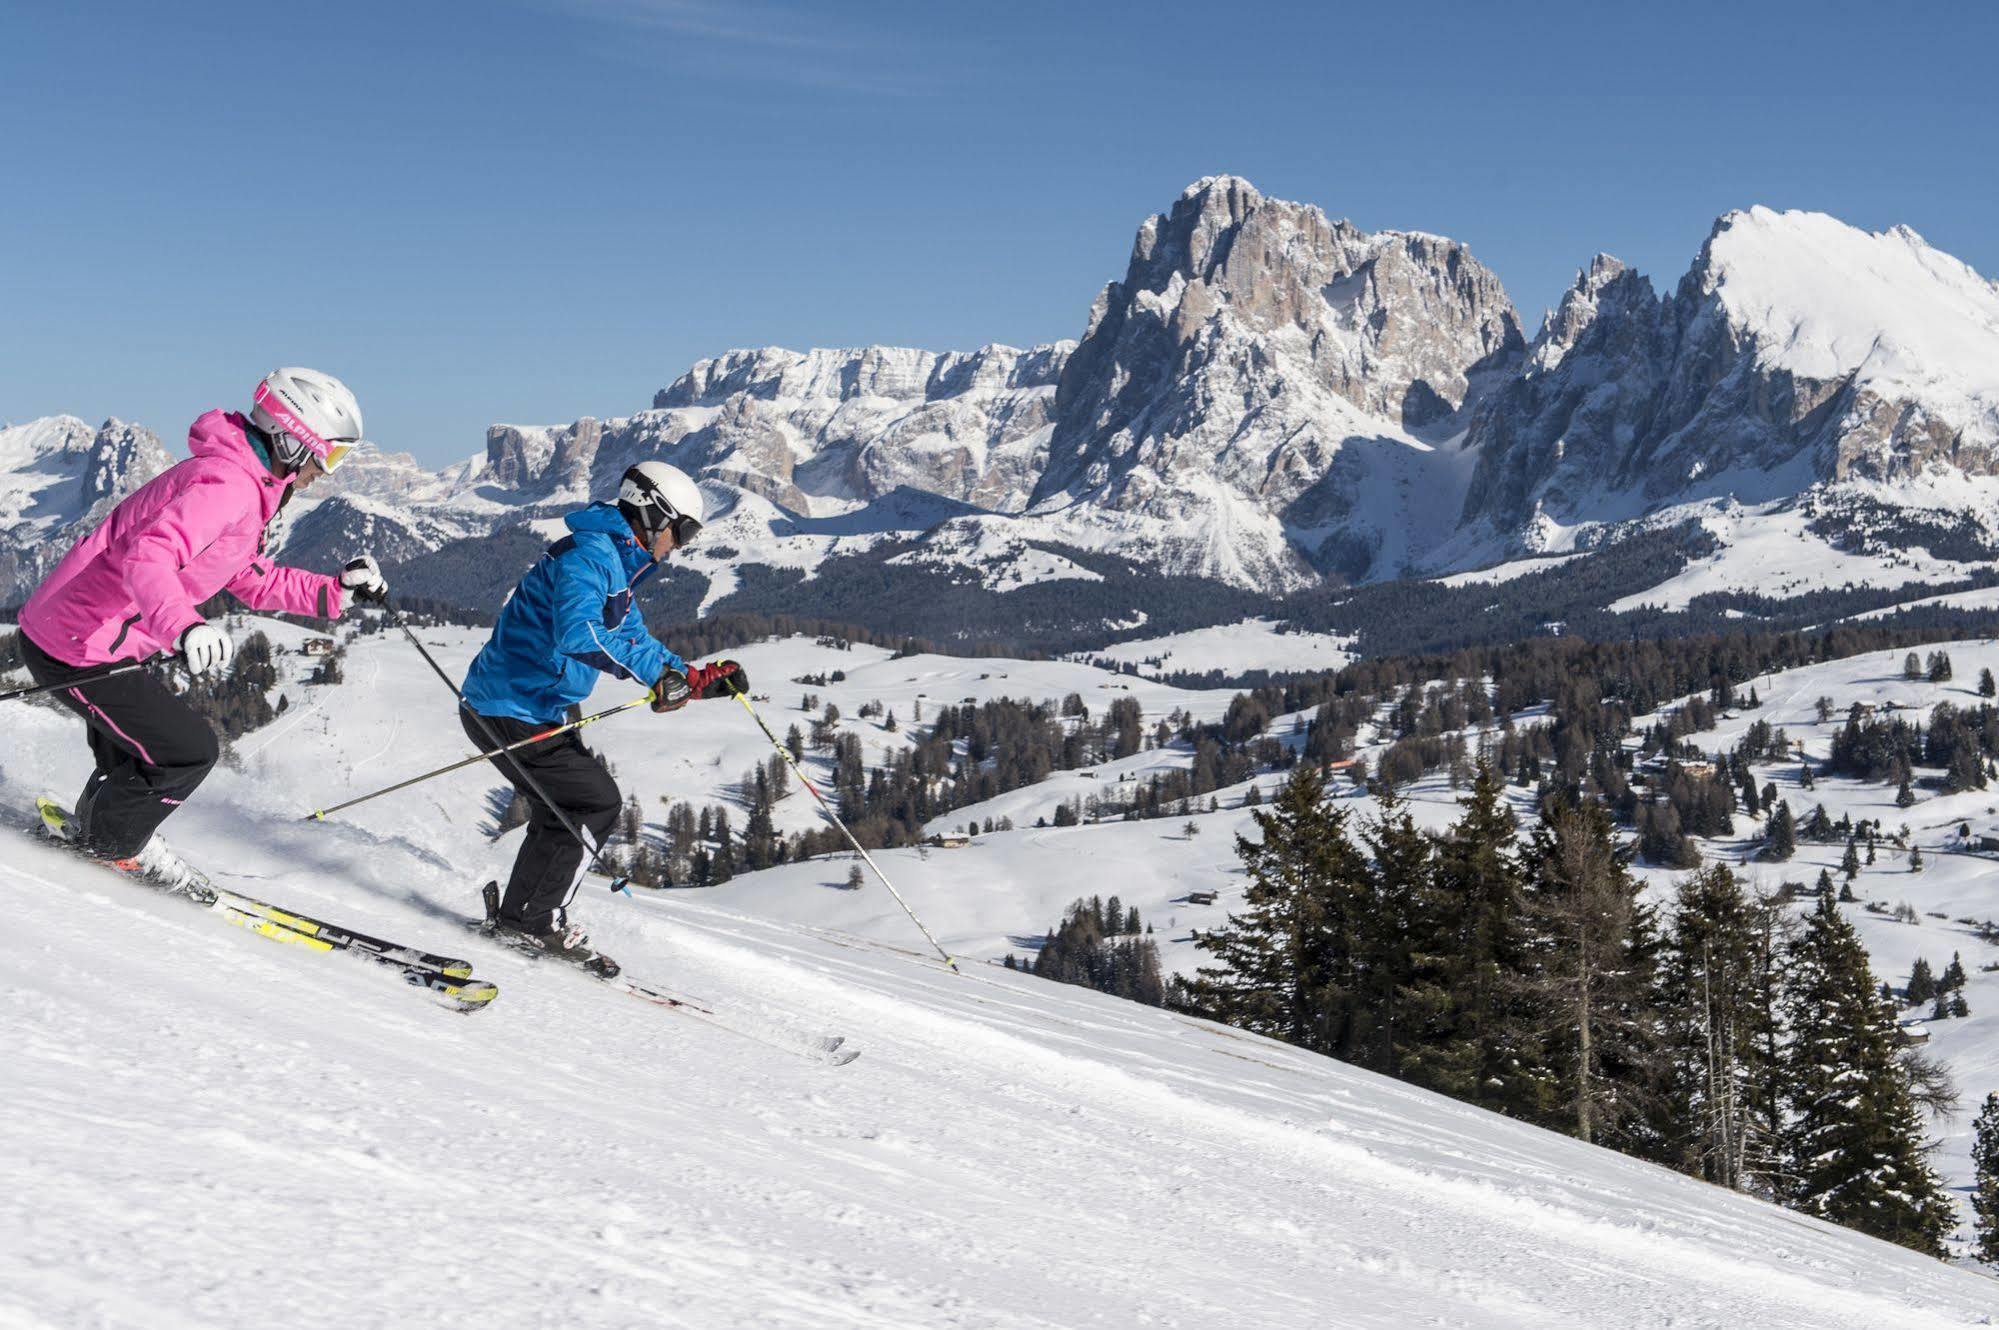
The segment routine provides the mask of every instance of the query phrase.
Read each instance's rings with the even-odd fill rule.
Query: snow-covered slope
[[[1133,666],[1142,674],[1159,675],[1203,674],[1214,670],[1231,676],[1254,670],[1285,672],[1337,671],[1352,660],[1352,641],[1325,633],[1279,631],[1279,624],[1269,620],[1251,620],[1159,637],[1124,641],[1104,650],[1088,653],[1089,659]]]
[[[864,1055],[846,1069],[821,1068],[500,952],[478,962],[504,989],[493,1009],[467,1018],[439,1011],[366,968],[273,946],[27,840],[8,827],[0,875],[11,901],[0,943],[0,1001],[13,1016],[0,1137],[0,1317],[26,1325],[498,1325],[1073,1326],[1744,1325],[1824,1328],[1977,1324],[1993,1310],[1991,1282],[1892,1247],[1258,1038],[981,965],[957,976],[900,949],[907,931],[866,942],[830,933],[808,910],[755,917],[724,896],[597,897],[582,910],[627,968],[759,1019],[843,1032]],[[478,776],[396,802],[379,822],[300,823],[306,793],[389,775],[445,746],[408,649],[379,638],[355,647],[336,695],[287,683],[288,715],[249,739],[173,824],[177,842],[240,888],[424,944],[461,947],[475,869],[504,854],[478,831]],[[81,738],[64,713],[30,708],[0,738],[0,801],[81,782]],[[940,915],[954,887],[949,879],[903,887],[920,911]],[[637,725],[655,753],[674,746],[674,721]],[[1077,893],[1111,884],[1101,862],[1075,871]],[[704,793],[697,763],[671,795]]]

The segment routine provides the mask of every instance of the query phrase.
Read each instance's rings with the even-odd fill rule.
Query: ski
[[[471,962],[439,956],[351,931],[217,887],[197,871],[194,882],[175,887],[112,867],[121,877],[167,894],[185,896],[190,902],[219,913],[226,922],[280,944],[323,953],[339,952],[396,971],[408,986],[422,989],[451,1009],[467,1012],[483,1009],[499,996],[496,984],[471,976]],[[69,812],[45,797],[36,802],[44,831],[60,844],[82,856],[69,835]],[[100,860],[89,859],[100,866],[110,867]]]
[[[468,960],[438,955],[348,929],[217,886],[203,874],[196,885],[173,889],[146,879],[147,884],[174,894],[184,894],[196,903],[211,908],[227,906],[247,914],[259,915],[291,932],[324,942],[327,950],[346,950],[378,956],[383,962],[432,971],[449,978],[467,978],[473,969]],[[46,797],[37,800],[37,808],[45,828],[65,845],[72,845],[68,825],[70,813]]]
[[[469,975],[447,975],[433,969],[404,964],[376,953],[340,948],[318,937],[293,931],[265,916],[218,903],[216,908],[229,923],[271,940],[320,952],[339,951],[398,972],[407,985],[424,990],[445,1006],[463,1012],[480,1011],[498,997],[498,985]]]
[[[859,1050],[846,1048],[843,1035],[815,1036],[763,1022],[724,1015],[707,1002],[626,976],[612,961],[613,972],[607,975],[578,965],[571,965],[579,974],[625,994],[755,1042],[831,1066],[843,1066],[859,1058]],[[498,927],[498,885],[489,882],[482,890],[485,918],[466,921],[466,926],[477,935],[539,963],[561,959],[527,942],[514,940]]]
[[[712,1026],[751,1040],[831,1066],[844,1066],[859,1058],[859,1051],[844,1047],[845,1037],[836,1035],[811,1035],[762,1022],[749,1022],[737,1017],[726,1017],[695,999],[671,993],[658,987],[619,975],[602,982],[643,1001],[678,1011]]]

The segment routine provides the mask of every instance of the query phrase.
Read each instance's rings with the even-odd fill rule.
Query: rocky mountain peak
[[[1555,310],[1549,312],[1527,355],[1531,372],[1544,372],[1554,367],[1578,341],[1597,316],[1606,291],[1621,279],[1642,285],[1645,298],[1651,297],[1650,283],[1613,256],[1600,252],[1581,270]]]
[[[146,428],[112,418],[105,421],[96,432],[86,454],[80,485],[87,506],[95,506],[107,500],[114,502],[166,469],[173,461],[157,436]]]
[[[1999,288],[1904,226],[1872,234],[1822,214],[1755,207],[1721,216],[1671,298],[1659,301],[1635,272],[1585,272],[1536,347],[1535,371],[1494,396],[1475,416],[1468,441],[1480,455],[1464,514],[1512,531],[1633,517],[1671,503],[1716,499],[1762,502],[1787,497],[1814,483],[1902,480],[1941,466],[1972,474],[1999,474]]]
[[[1189,571],[1283,585],[1316,580],[1313,565],[1357,573],[1374,565],[1382,541],[1339,530],[1368,473],[1399,467],[1393,450],[1417,447],[1415,432],[1447,434],[1454,414],[1520,362],[1525,346],[1516,315],[1496,277],[1454,240],[1418,232],[1368,233],[1313,206],[1268,198],[1237,176],[1215,176],[1190,185],[1170,210],[1140,225],[1124,278],[1105,287],[1059,385],[1048,469],[1036,493],[1036,506],[1084,502],[1204,531],[1184,542],[1201,561]],[[1376,464],[1361,457],[1383,439],[1394,445]]]
[[[796,351],[779,348],[735,350],[697,364],[653,398],[655,410],[726,406],[732,399],[747,398],[768,402],[816,399],[843,402],[866,398],[908,402],[934,401],[976,390],[1000,391],[1054,386],[1071,343],[1058,343],[1025,351],[993,343],[973,352],[933,352],[896,346]]]
[[[174,460],[152,431],[112,418],[94,430],[82,420],[58,415],[0,429],[0,605],[18,604],[75,540],[108,513],[115,504],[166,469]]]
[[[604,435],[603,423],[586,416],[566,426],[526,426],[499,424],[488,427],[486,478],[498,485],[539,499],[563,493],[581,496],[589,492],[593,467]]]

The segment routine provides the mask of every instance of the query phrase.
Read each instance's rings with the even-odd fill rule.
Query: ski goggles
[[[317,460],[322,470],[330,473],[340,465],[359,441],[355,439],[326,439],[314,431],[301,420],[286,401],[266,383],[260,383],[254,396],[254,404],[263,409],[304,452]],[[295,454],[285,459],[290,466],[302,465],[305,456]]]
[[[673,534],[676,548],[685,548],[699,533],[704,525],[697,519],[688,515],[675,513],[665,525]]]

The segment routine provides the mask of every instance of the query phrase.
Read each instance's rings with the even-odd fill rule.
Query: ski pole
[[[547,729],[489,752],[480,752],[461,760],[389,786],[304,815],[304,820],[322,820],[335,813],[483,761],[487,761],[516,749],[530,746],[634,708],[652,702],[653,694],[649,691],[645,696]]]
[[[389,618],[402,632],[430,667],[457,698],[461,709],[474,720],[496,750],[504,751],[506,747],[484,717],[466,703],[463,693],[436,661],[409,627],[399,611],[385,603],[384,608]],[[588,856],[588,868],[597,868],[605,847],[598,846],[555,801],[550,798],[517,757],[508,756],[508,762],[532,794],[541,801],[583,848]],[[626,889],[627,877],[614,871],[606,875],[611,876],[611,891]]]
[[[146,668],[150,662],[145,660],[134,660],[120,663],[89,675],[57,683],[25,687],[0,694],[0,702],[10,701],[52,691],[92,684],[127,673]]]
[[[820,809],[879,879],[937,952],[951,970],[958,971],[955,961],[931,933],[876,863],[833,810],[825,798],[805,773],[795,757],[777,738],[732,678],[727,681],[732,694],[750,715],[797,778],[814,797]]]

